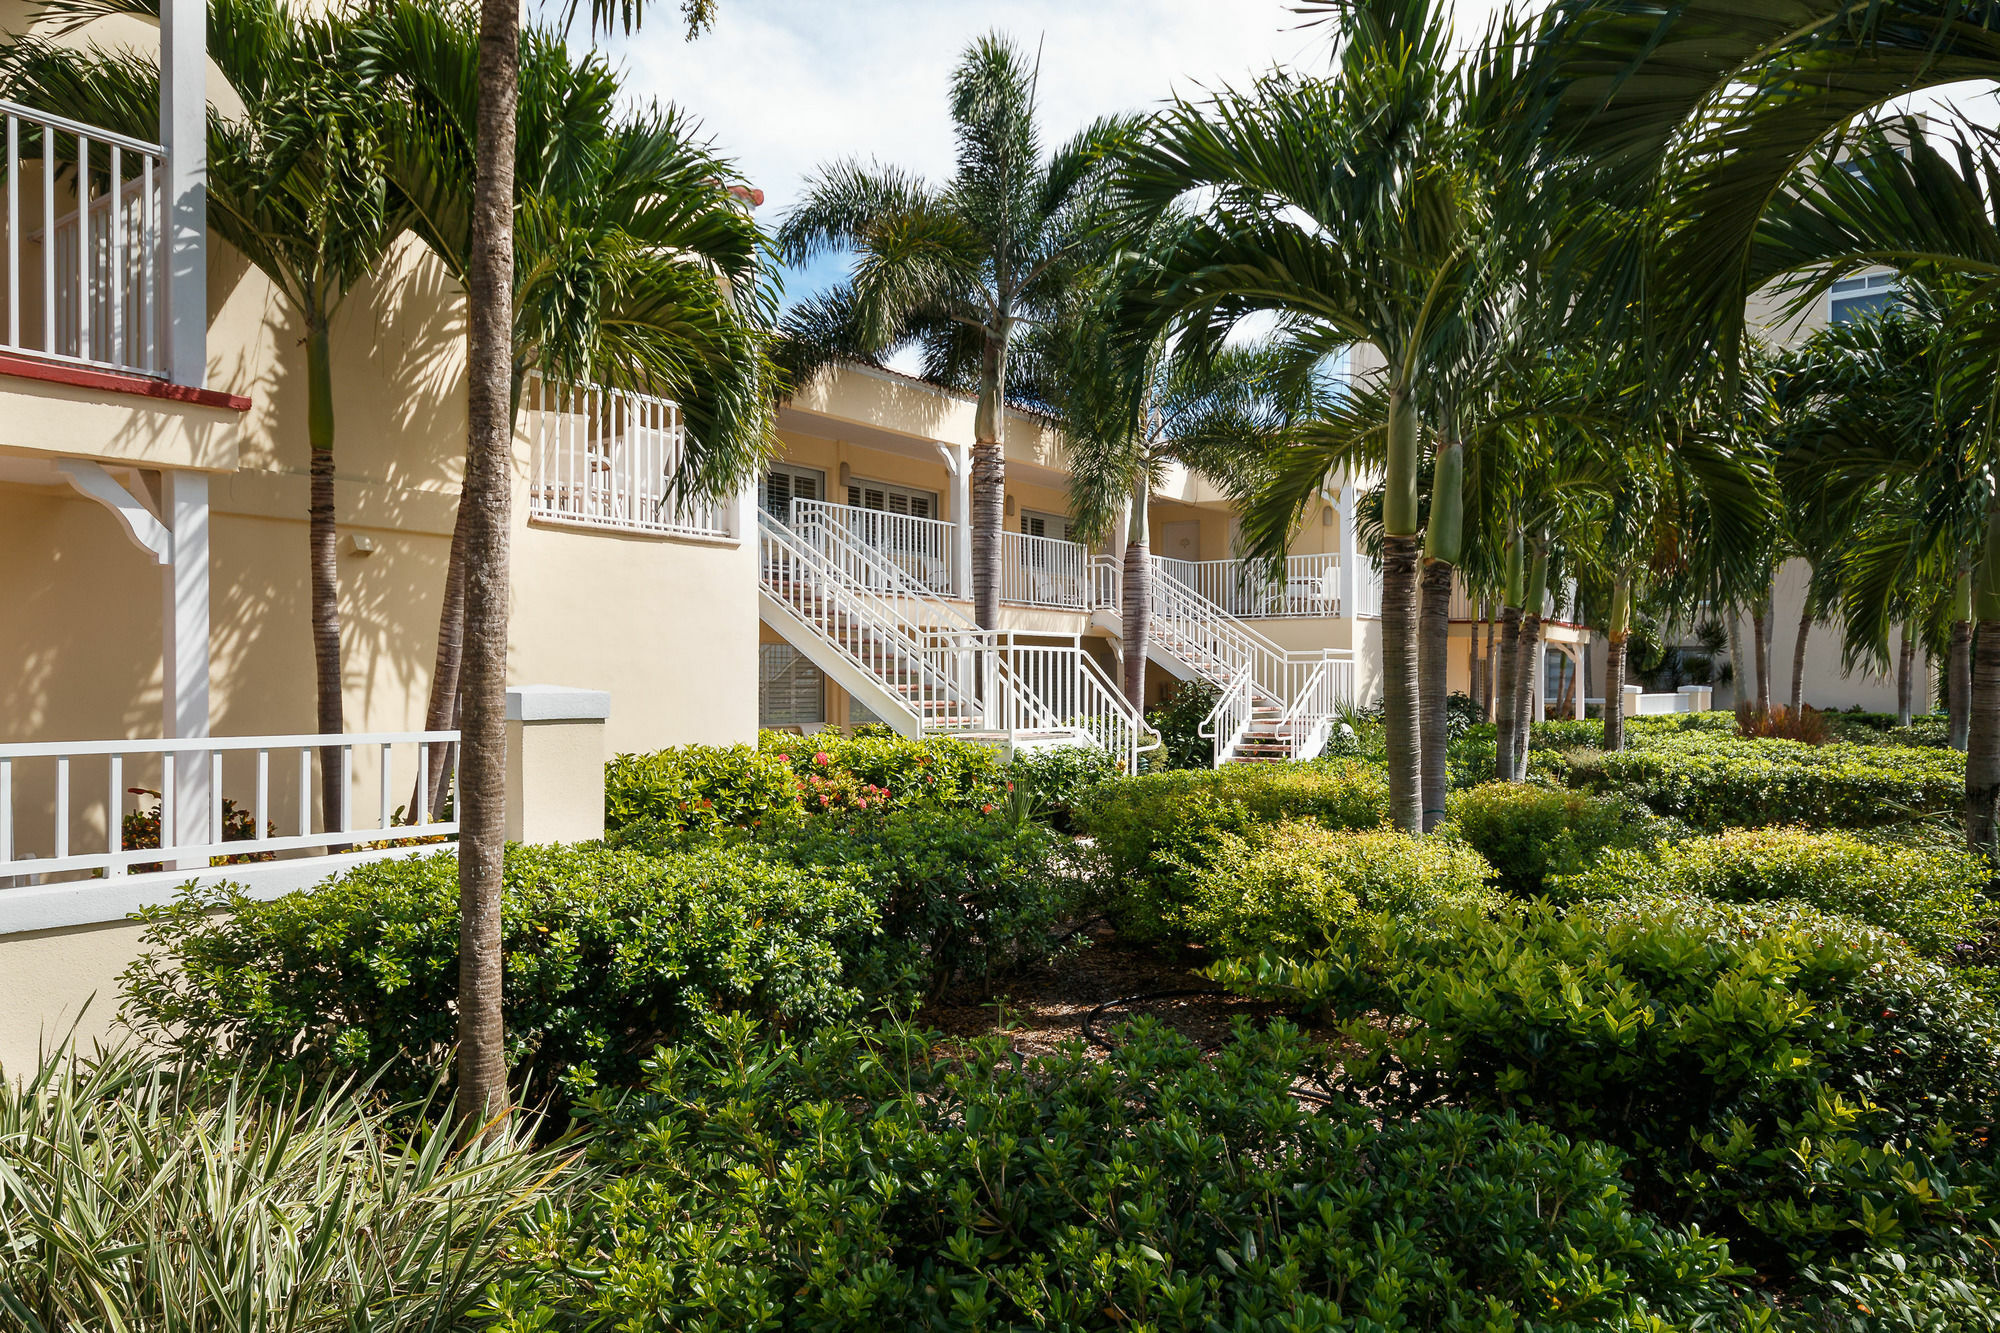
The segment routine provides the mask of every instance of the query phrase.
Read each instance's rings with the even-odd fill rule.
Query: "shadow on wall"
[[[420,725],[435,654],[437,619],[464,456],[463,293],[428,256],[406,245],[344,302],[333,329],[344,696],[348,731],[413,729]],[[211,485],[212,730],[219,735],[310,733],[315,715],[308,570],[306,396],[302,339],[287,307],[241,257],[218,241],[210,250],[212,384],[252,398],[243,426],[241,468]],[[0,740],[82,740],[161,735],[162,567],[130,541],[114,515],[63,486],[0,484],[0,679]],[[104,846],[108,775],[78,770],[71,826],[79,845]],[[53,819],[52,779],[17,773],[15,808],[24,826],[46,828]],[[273,781],[273,814],[287,819],[296,777]],[[373,809],[375,777],[356,774],[357,797]],[[248,766],[240,777],[225,770],[224,794],[251,780]],[[157,776],[134,770],[126,785],[158,787]],[[357,553],[353,534],[367,537],[372,553]]]

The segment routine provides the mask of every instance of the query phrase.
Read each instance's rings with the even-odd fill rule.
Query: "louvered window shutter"
[[[766,474],[764,510],[779,518],[789,518],[792,477],[786,473],[773,471]]]

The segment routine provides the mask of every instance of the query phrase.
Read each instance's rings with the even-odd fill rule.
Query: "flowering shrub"
[[[160,847],[162,807],[160,791],[141,787],[127,788],[129,794],[150,797],[153,805],[124,813],[121,822],[121,847],[126,850],[155,849]],[[222,842],[254,840],[258,836],[254,813],[241,807],[232,799],[225,797],[222,803]],[[210,859],[211,866],[271,861],[277,858],[273,852],[219,855]],[[163,869],[162,863],[138,863],[130,867],[131,873],[146,873]],[[269,836],[276,836],[276,825],[268,825]]]

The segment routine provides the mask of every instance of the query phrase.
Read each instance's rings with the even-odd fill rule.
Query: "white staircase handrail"
[[[892,694],[902,693],[887,668],[896,664],[910,672],[912,692],[905,702],[910,718],[923,730],[967,730],[976,726],[977,704],[952,653],[957,645],[949,634],[942,638],[912,621],[892,602],[847,577],[836,563],[772,515],[758,512],[760,579],[766,593],[784,604],[850,664],[883,685]],[[784,561],[799,575],[788,588],[771,578],[772,567]],[[827,606],[813,610],[799,603],[802,592],[820,598]],[[954,725],[943,726],[944,718],[930,714],[949,714]]]
[[[1198,727],[1197,734],[1214,741],[1212,765],[1219,768],[1230,762],[1251,725],[1255,705],[1251,670],[1247,666],[1237,672],[1223,689],[1216,704]]]
[[[791,527],[803,537],[820,540],[840,559],[865,569],[874,582],[865,585],[880,595],[919,603],[933,619],[924,623],[969,630],[976,628],[973,622],[925,583],[891,561],[882,552],[856,536],[847,524],[835,520],[833,512],[844,507],[795,498],[792,502]]]

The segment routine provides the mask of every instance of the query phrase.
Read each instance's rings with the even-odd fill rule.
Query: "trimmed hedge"
[[[947,737],[914,741],[891,734],[845,738],[831,732],[805,737],[765,731],[758,746],[689,746],[616,756],[606,767],[606,830],[657,847],[683,835],[702,838],[726,828],[753,828],[812,815],[845,815],[920,802],[967,808],[1000,805],[1007,799],[1007,778],[994,748]]]
[[[631,1082],[654,1044],[690,1032],[707,1013],[739,1009],[786,1025],[818,1023],[843,1014],[860,998],[847,975],[851,960],[875,945],[878,918],[861,876],[832,867],[787,867],[746,852],[713,847],[661,859],[593,845],[553,848],[509,846],[502,889],[509,1064],[520,1096],[533,1104],[569,1076]],[[222,1046],[286,1074],[324,1081],[381,1069],[379,1087],[395,1099],[421,1098],[446,1071],[454,1038],[458,972],[458,871],[455,857],[443,854],[359,866],[315,889],[261,902],[230,886],[189,890],[172,904],[142,910],[148,952],[125,975],[128,1016],[150,1036],[196,1057]]]
[[[1586,871],[1565,878],[1558,887],[1564,898],[1614,898],[1633,893],[1676,893],[1735,903],[1791,899],[1893,931],[1927,954],[1945,953],[1976,939],[1995,906],[1983,895],[1990,873],[1983,860],[1955,848],[1921,849],[1872,843],[1851,834],[1788,828],[1729,831],[1715,836],[1665,844],[1646,851],[1612,851]]]
[[[1423,917],[1451,907],[1484,908],[1496,899],[1485,883],[1493,869],[1476,851],[1443,838],[1416,838],[1393,830],[1336,831],[1308,821],[1283,821],[1246,835],[1222,834],[1210,863],[1196,875],[1184,933],[1203,943],[1237,953],[1268,948],[1290,951],[1324,948],[1364,911]]]
[[[2000,1079],[2000,1034],[1989,1004],[1892,936],[1793,902],[1735,906],[1684,897],[1638,896],[1561,911],[1545,902],[1415,921],[1380,915],[1315,959],[1268,954],[1221,963],[1214,974],[1231,987],[1331,1011],[1349,1044],[1338,1085],[1395,1114],[1441,1103],[1521,1113],[1563,1133],[1607,1140],[1632,1155],[1638,1196],[1649,1209],[1734,1236],[1761,1267],[1798,1274],[1921,1234],[1944,1240],[2000,1220],[1972,1181],[1982,1170]]]
[[[1656,737],[1617,753],[1574,751],[1567,756],[1567,782],[1588,789],[1623,788],[1659,813],[1674,816],[1709,832],[1726,827],[1802,823],[1817,827],[1869,827],[1955,811],[1963,800],[1964,756],[1956,751],[1838,743],[1816,746],[1771,739],[1750,739],[1694,731]]]
[[[1420,1329],[1446,1333],[1649,1333],[1731,1319],[1733,1264],[1717,1240],[1660,1223],[1631,1207],[1617,1152],[1506,1117],[1447,1110],[1393,1124],[1358,1105],[1307,1108],[1296,1090],[1314,1051],[1289,1025],[1238,1035],[1212,1058],[1152,1023],[1131,1024],[1102,1059],[1073,1042],[1054,1055],[1024,1060],[1001,1038],[961,1044],[921,1031],[833,1031],[796,1042],[729,1021],[711,1042],[662,1052],[643,1097],[591,1101],[592,1151],[605,1183],[569,1212],[546,1215],[529,1246],[546,1275],[496,1291],[493,1333],[614,1327],[636,1333],[691,1329],[937,1330],[1063,1329],[1083,1333]]]
[[[1383,826],[1388,816],[1388,790],[1385,772],[1371,764],[1352,760],[1294,765],[1234,765],[1218,770],[1182,770],[1148,774],[1100,787],[1085,800],[1075,819],[1079,830],[1093,842],[1103,903],[1121,932],[1138,939],[1173,937],[1193,896],[1195,879],[1210,863],[1225,834],[1243,835],[1281,820],[1311,820],[1330,828],[1361,829]]]
[[[1452,794],[1448,801],[1449,829],[1492,864],[1499,887],[1522,897],[1544,893],[1549,877],[1574,873],[1593,863],[1606,849],[1650,847],[1671,833],[1671,825],[1631,799],[1618,795],[1599,796],[1529,784],[1490,783]]]

